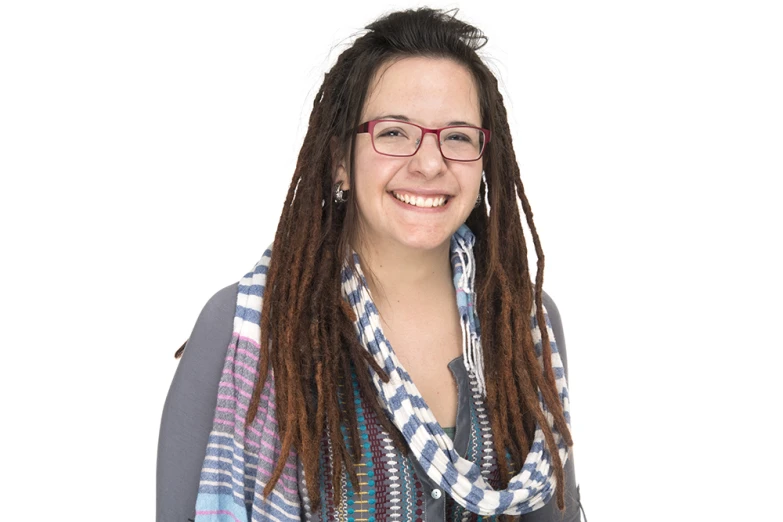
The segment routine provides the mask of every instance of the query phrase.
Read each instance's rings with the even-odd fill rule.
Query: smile
[[[426,208],[442,207],[448,201],[449,197],[445,195],[424,197],[398,193],[392,191],[392,195],[397,199],[412,206]]]

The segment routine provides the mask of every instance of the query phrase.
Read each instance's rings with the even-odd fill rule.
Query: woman
[[[477,519],[578,520],[565,375],[545,309],[542,254],[511,143],[506,113],[494,77],[475,52],[486,40],[478,30],[443,12],[424,9],[393,13],[378,20],[340,56],[316,95],[309,126],[272,247],[240,282],[218,294],[205,309],[188,344],[180,369],[191,378],[176,377],[164,413],[159,456],[159,518],[174,511],[168,498],[192,500],[197,488],[196,520],[473,520]],[[539,260],[533,285],[516,198],[521,202]],[[190,395],[189,407],[174,409],[172,395]],[[201,435],[199,442],[181,442],[184,433]]]

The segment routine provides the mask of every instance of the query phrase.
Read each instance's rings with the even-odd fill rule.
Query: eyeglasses
[[[490,139],[490,130],[471,126],[449,126],[437,129],[426,128],[409,122],[394,120],[379,119],[366,122],[357,127],[357,133],[369,133],[371,138],[374,150],[379,154],[397,157],[409,157],[415,155],[419,149],[425,134],[432,133],[436,135],[440,151],[443,157],[448,160],[466,162],[475,161],[481,158]]]

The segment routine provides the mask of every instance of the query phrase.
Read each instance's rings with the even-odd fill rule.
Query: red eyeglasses
[[[436,135],[440,151],[443,157],[448,160],[466,162],[475,161],[481,158],[491,137],[490,130],[471,126],[459,125],[433,129],[424,127],[405,121],[380,119],[366,122],[357,127],[357,133],[369,133],[371,138],[374,150],[379,154],[396,157],[409,157],[415,155],[419,149],[425,134],[431,133]]]

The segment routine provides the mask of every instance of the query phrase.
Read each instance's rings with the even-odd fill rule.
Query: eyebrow
[[[398,120],[412,123],[411,119],[404,115],[396,114],[388,114],[372,119],[385,119]],[[461,121],[450,121],[445,125],[448,126],[462,125],[479,127],[479,126],[469,122]]]

